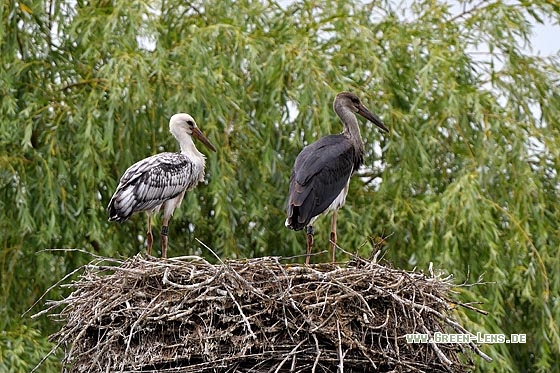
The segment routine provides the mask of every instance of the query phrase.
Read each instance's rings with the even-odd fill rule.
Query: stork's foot
[[[306,228],[307,242],[307,252],[305,264],[309,266],[309,260],[312,249],[314,245],[314,228],[311,226],[307,226]]]
[[[167,256],[168,236],[168,226],[162,226],[161,231],[162,251],[162,258],[166,258]]]

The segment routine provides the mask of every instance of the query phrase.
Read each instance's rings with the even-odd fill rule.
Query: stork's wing
[[[164,202],[177,196],[186,190],[196,185],[202,177],[202,170],[196,170],[194,163],[181,153],[160,153],[142,160],[134,164],[127,169],[121,178],[118,186],[107,208],[109,219],[121,222],[126,220],[135,212],[153,210]]]
[[[323,138],[303,149],[296,159],[290,180],[290,185],[287,209],[287,227],[297,230],[302,229],[310,222],[312,218],[324,212],[341,192],[347,183],[353,171],[355,163],[355,152],[349,140],[341,135],[332,135]]]

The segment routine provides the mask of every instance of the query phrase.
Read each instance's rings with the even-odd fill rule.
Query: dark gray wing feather
[[[304,228],[312,218],[324,212],[332,203],[344,188],[353,172],[357,163],[356,154],[351,142],[344,135],[331,135],[322,138],[316,142],[311,144],[303,149],[296,159],[291,175],[287,211],[287,226],[291,229],[299,230]]]

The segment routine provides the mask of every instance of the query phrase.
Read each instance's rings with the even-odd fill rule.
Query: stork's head
[[[349,92],[341,92],[335,98],[333,106],[334,110],[338,113],[341,108],[350,110],[354,113],[359,115],[370,121],[374,124],[379,128],[385,132],[389,132],[389,130],[384,124],[382,120],[363,105],[357,95],[353,93]]]
[[[178,113],[171,117],[169,125],[171,133],[176,137],[181,133],[185,133],[197,139],[210,149],[215,152],[217,150],[214,146],[200,130],[197,125],[193,118],[189,114],[183,113]]]

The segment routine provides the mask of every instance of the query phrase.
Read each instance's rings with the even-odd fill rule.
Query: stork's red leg
[[[314,243],[314,229],[311,225],[306,227],[307,245],[307,252],[305,265],[309,265],[309,260],[310,256]]]
[[[333,214],[331,229],[330,237],[331,251],[331,263],[335,263],[335,251],[337,239],[336,227],[337,215],[337,209],[334,209]]]
[[[151,252],[153,241],[152,229],[151,222],[151,213],[148,213],[148,221],[147,240],[147,253],[150,257],[151,256]]]

